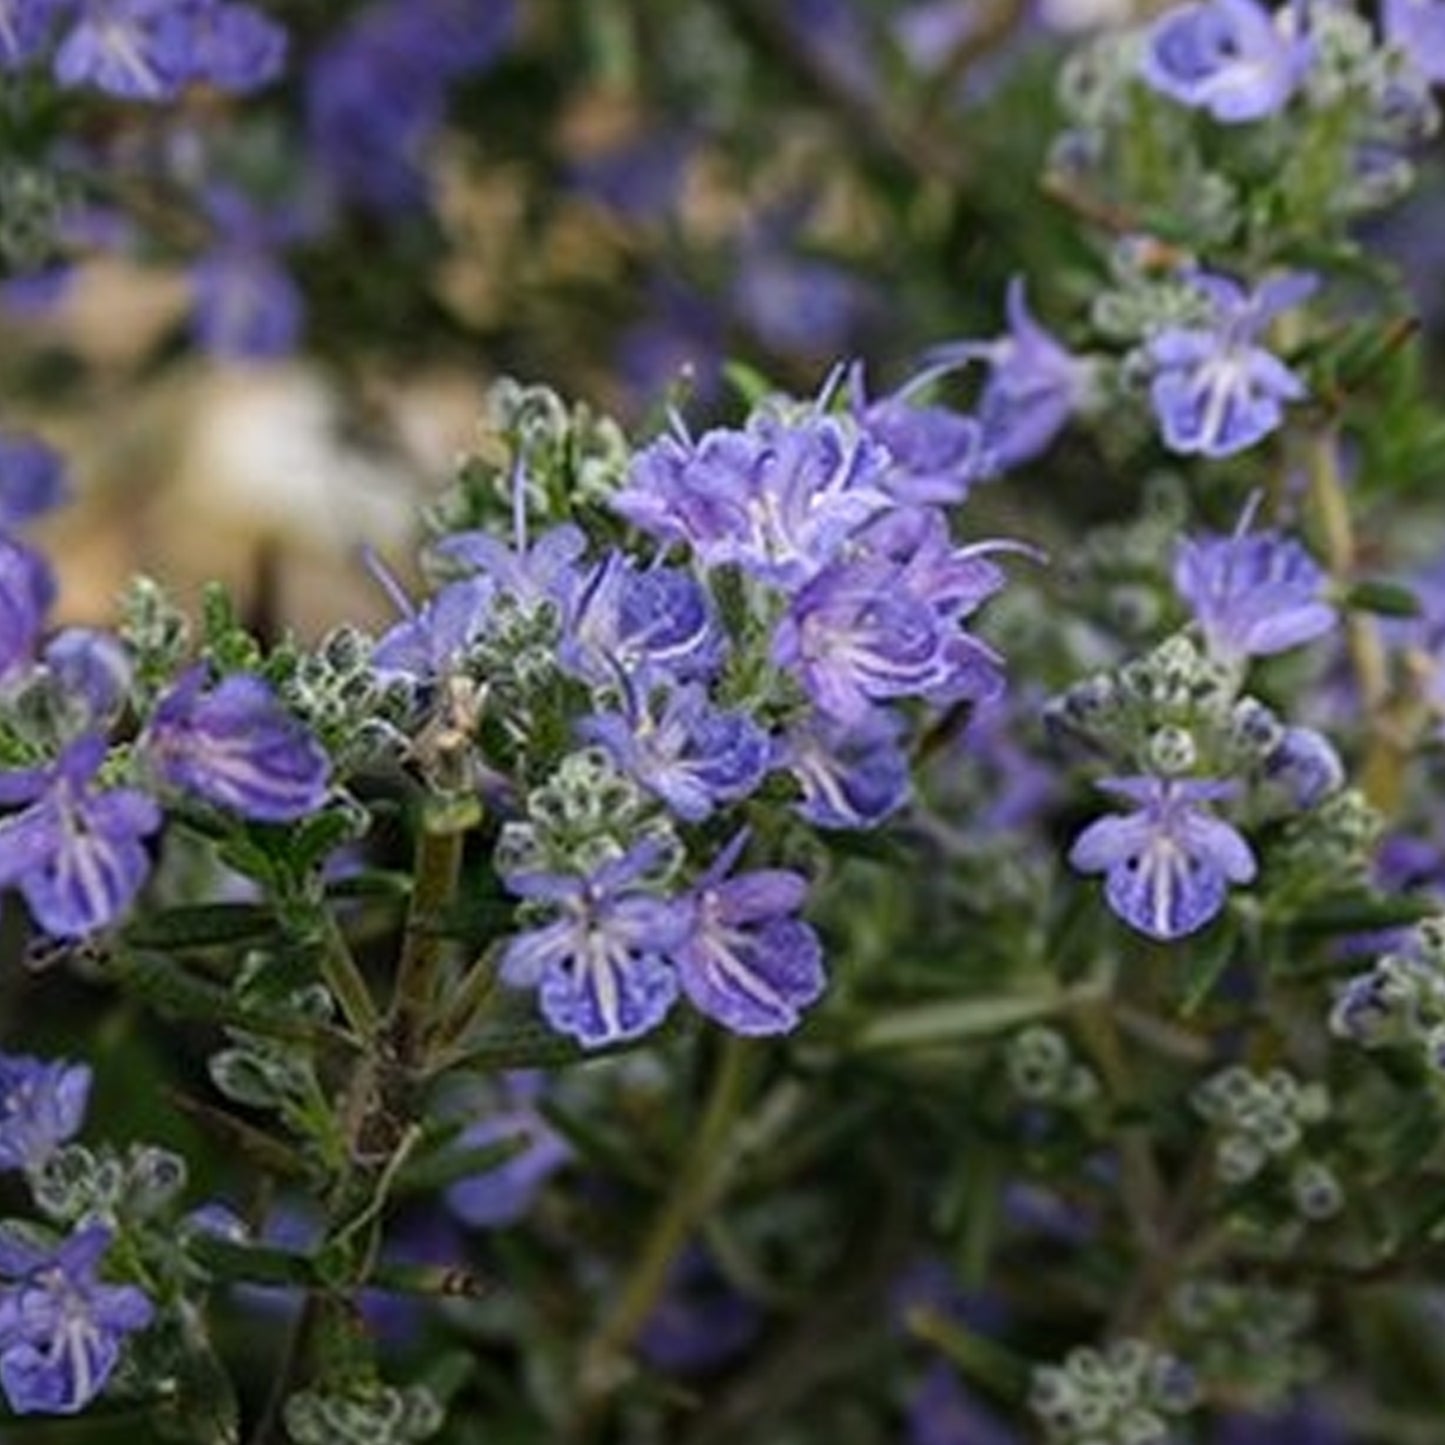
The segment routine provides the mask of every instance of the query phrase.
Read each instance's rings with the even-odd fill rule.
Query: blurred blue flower
[[[61,1060],[44,1060],[22,1055],[0,1054],[0,1169],[11,1170],[34,1169],[43,1164],[58,1147],[79,1132],[85,1116],[92,1079],[90,1067]]]
[[[16,527],[59,506],[69,499],[69,485],[64,461],[54,449],[34,436],[0,432],[0,528]]]
[[[1440,0],[1382,0],[1381,15],[1385,39],[1389,45],[1403,52],[1411,62],[1434,85],[1445,85],[1445,4]]]
[[[1007,1427],[997,1415],[977,1400],[964,1386],[953,1369],[943,1361],[933,1361],[910,1396],[907,1408],[908,1438],[910,1445],[1018,1445],[1020,1437]]]
[[[160,780],[255,821],[279,823],[296,821],[318,810],[329,790],[330,764],[325,751],[299,720],[284,708],[268,684],[258,676],[236,673],[223,678],[211,691],[205,691],[206,668],[201,663],[188,669],[158,703],[141,743],[151,765]]]
[[[56,18],[71,4],[73,0],[0,0],[0,69],[12,69],[29,62],[47,45]]]
[[[1232,123],[1253,121],[1280,111],[1299,86],[1313,59],[1313,48],[1307,36],[1289,33],[1301,7],[1281,11],[1281,24],[1259,0],[1197,0],[1166,12],[1150,27],[1141,64],[1141,76],[1150,87],[1184,105],[1205,110],[1217,121]]]
[[[48,561],[39,553],[0,531],[0,680],[31,659],[55,595],[55,578]]]
[[[17,886],[44,931],[58,938],[81,938],[117,920],[135,898],[151,867],[141,840],[161,827],[161,812],[148,796],[132,788],[98,789],[92,785],[107,752],[102,738],[88,734],[70,745],[52,767],[0,773],[0,804],[29,804],[0,822],[0,886]]]
[[[97,1225],[80,1229],[48,1254],[11,1236],[0,1239],[0,1275],[11,1281],[0,1289],[0,1385],[15,1413],[75,1414],[89,1404],[105,1386],[118,1361],[124,1336],[147,1327],[155,1315],[150,1299],[136,1286],[105,1284],[97,1272],[112,1239],[109,1231]]]
[[[506,1100],[504,1106],[462,1132],[455,1142],[460,1150],[482,1149],[521,1134],[526,1135],[526,1146],[498,1166],[448,1186],[445,1198],[450,1209],[466,1224],[479,1228],[499,1228],[518,1223],[530,1210],[537,1195],[548,1179],[572,1157],[572,1148],[535,1107],[545,1080],[538,1074],[514,1070],[502,1079]]]
[[[1199,273],[1191,278],[1196,289],[1209,301],[1213,313],[1208,326],[1171,326],[1156,333],[1143,348],[1154,369],[1150,395],[1167,446],[1176,453],[1226,457],[1247,449],[1280,426],[1284,402],[1302,400],[1307,390],[1297,374],[1255,341],[1276,315],[1299,304],[1316,290],[1317,278],[1304,273],[1291,273],[1266,281],[1251,294],[1229,278]]]
[[[1101,780],[1098,787],[1136,806],[1131,815],[1107,815],[1088,826],[1075,841],[1069,855],[1070,866],[1083,873],[1105,872],[1105,898],[1114,913],[1136,930],[1163,942],[1191,934],[1210,922],[1224,906],[1228,883],[1249,883],[1257,873],[1254,855],[1241,833],[1209,812],[1207,804],[1230,796],[1237,790],[1232,783],[1201,780],[1166,780],[1142,776]]]
[[[704,1376],[725,1367],[756,1339],[762,1327],[762,1310],[728,1283],[704,1250],[693,1245],[684,1251],[670,1270],[664,1292],[644,1322],[637,1339],[638,1351],[651,1367],[679,1376]]]

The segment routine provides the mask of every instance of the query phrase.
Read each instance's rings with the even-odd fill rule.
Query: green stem
[[[1392,707],[1389,669],[1376,618],[1359,611],[1351,611],[1345,620],[1347,644],[1367,723],[1367,744],[1360,785],[1371,804],[1389,816],[1400,804],[1414,733],[1413,716],[1396,716],[1401,709]],[[1338,466],[1338,438],[1334,426],[1320,427],[1309,440],[1307,452],[1309,494],[1330,568],[1337,582],[1345,586],[1352,580],[1357,560],[1357,547],[1349,504]]]
[[[326,984],[337,1001],[348,1024],[360,1040],[368,1040],[374,1036],[380,1023],[379,1013],[346,938],[331,909],[322,907],[319,911],[322,931],[321,971]]]
[[[445,941],[437,926],[441,915],[454,896],[460,872],[464,846],[464,833],[454,827],[438,828],[424,817],[417,847],[413,889],[388,1023],[398,1058],[405,1067],[419,1064],[439,987],[439,974],[445,950]]]
[[[613,1309],[588,1346],[582,1368],[583,1416],[592,1415],[620,1381],[623,1357],[658,1301],[677,1255],[727,1181],[733,1161],[725,1145],[743,1100],[748,1053],[741,1039],[730,1035],[724,1042],[703,1116],[673,1187],[654,1221]]]

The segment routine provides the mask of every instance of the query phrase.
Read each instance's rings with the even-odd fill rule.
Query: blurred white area
[[[253,369],[190,368],[153,386],[125,390],[115,409],[67,426],[60,440],[71,461],[78,497],[41,534],[62,575],[62,619],[98,621],[111,616],[116,597],[132,574],[143,571],[161,580],[189,605],[211,578],[228,584],[245,613],[261,615],[312,636],[340,620],[383,621],[390,609],[358,559],[363,544],[371,544],[405,571],[421,499],[445,483],[475,430],[482,403],[481,382],[442,373],[376,386],[376,415],[368,418],[368,442],[357,439],[335,387],[317,369],[291,364]]]

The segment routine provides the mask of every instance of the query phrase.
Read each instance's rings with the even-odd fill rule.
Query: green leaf
[[[1368,580],[1352,586],[1345,599],[1345,605],[1351,609],[1388,617],[1414,617],[1420,615],[1420,602],[1413,590],[1399,584],[1378,580]]]
[[[132,947],[167,951],[248,945],[275,941],[279,934],[277,919],[267,905],[237,902],[183,906],[141,916],[125,930],[125,942]]]
[[[396,1185],[397,1192],[423,1193],[443,1188],[453,1183],[495,1170],[524,1152],[532,1142],[532,1135],[525,1129],[483,1146],[463,1149],[443,1149],[409,1162],[399,1174]]]
[[[1059,1014],[1075,1000],[1061,990],[1022,995],[1000,995],[942,1001],[894,1010],[879,1015],[858,1032],[853,1041],[861,1049],[909,1048],[988,1037],[1009,1031],[1021,1024]]]
[[[1185,953],[1182,975],[1183,988],[1178,1011],[1186,1018],[1194,1015],[1213,990],[1234,957],[1237,933],[1230,921],[1226,920],[1198,940]]]
[[[1309,933],[1344,933],[1398,927],[1420,922],[1439,913],[1439,905],[1423,898],[1407,896],[1385,897],[1362,892],[1354,895],[1345,894],[1313,903],[1305,912],[1290,920],[1290,927]]]

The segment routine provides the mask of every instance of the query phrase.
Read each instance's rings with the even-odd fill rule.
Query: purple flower
[[[499,976],[511,987],[537,989],[543,1014],[552,1028],[576,1038],[584,1047],[595,1048],[644,1035],[663,1020],[675,1000],[679,983],[666,956],[686,933],[689,912],[674,902],[632,889],[658,862],[657,845],[642,844],[584,877],[543,873],[512,875],[505,880],[509,890],[532,903],[550,905],[559,915],[552,921],[512,937],[503,953]]]
[[[777,666],[793,673],[822,712],[845,725],[855,725],[871,711],[874,702],[909,696],[921,696],[943,687],[952,676],[945,628],[930,602],[901,587],[899,569],[885,561],[835,565],[816,577],[798,594],[774,635],[772,658]]]
[[[144,750],[160,780],[255,821],[278,823],[296,821],[320,809],[329,789],[329,760],[324,750],[299,721],[283,707],[265,680],[249,674],[231,674],[206,693],[204,665],[188,668],[157,706],[143,739]]]
[[[247,94],[276,81],[284,69],[287,51],[287,32],[262,12],[245,3],[226,3],[222,0],[185,0],[174,5],[158,29],[158,49],[168,70],[189,83],[203,83],[229,94]]]
[[[1297,541],[1273,530],[1254,533],[1247,531],[1254,508],[1250,505],[1234,534],[1183,539],[1176,553],[1173,581],[1178,594],[1191,607],[1212,656],[1234,664],[1252,656],[1266,656],[1285,651],[1320,637],[1335,627],[1337,610],[1325,600],[1330,584],[1328,575]]]
[[[1280,425],[1284,403],[1304,398],[1307,389],[1296,374],[1254,340],[1277,314],[1300,303],[1316,290],[1316,277],[1295,272],[1266,281],[1251,294],[1228,278],[1198,273],[1192,283],[1210,302],[1213,312],[1209,326],[1170,327],[1154,335],[1144,349],[1154,368],[1150,397],[1162,428],[1165,444],[1176,453],[1226,457],[1249,448]]]
[[[1288,33],[1257,0],[1197,0],[1164,13],[1150,29],[1141,64],[1141,76],[1151,88],[1188,107],[1202,109],[1222,123],[1243,123],[1279,113],[1299,86],[1312,60],[1312,46],[1306,37]],[[1298,11],[1284,12],[1292,21]]]
[[[706,567],[735,563],[766,582],[789,589],[801,585],[825,567],[864,522],[893,503],[884,486],[890,466],[888,453],[845,420],[815,412],[795,422],[768,415],[754,417],[745,431],[718,429],[695,442],[685,436],[667,435],[635,455],[625,485],[613,498],[614,509],[635,525],[663,542],[686,542]]]
[[[640,571],[622,552],[613,551],[598,565],[578,594],[559,655],[562,665],[580,678],[598,685],[613,682],[620,671],[644,686],[659,677],[682,681],[711,679],[723,663],[727,642],[710,595],[697,579],[683,569],[655,566]]]
[[[0,0],[0,69],[13,69],[33,59],[46,44],[55,18],[71,0]]]
[[[66,87],[89,86],[119,98],[149,101],[173,99],[189,78],[182,54],[178,53],[175,26],[190,6],[187,0],[85,0],[54,56],[54,75],[59,84]]]
[[[135,1285],[109,1285],[99,1280],[97,1270],[112,1240],[109,1231],[96,1225],[78,1230],[49,1255],[10,1236],[0,1241],[0,1272],[13,1281],[0,1290],[0,1385],[15,1413],[74,1414],[90,1403],[103,1389],[117,1363],[125,1335],[148,1327],[154,1316],[153,1305]]]
[[[1382,0],[1381,15],[1385,38],[1389,45],[1405,53],[1418,70],[1434,85],[1445,85],[1445,4],[1440,0]]]
[[[0,679],[31,658],[55,594],[54,577],[46,558],[0,531]]]
[[[288,355],[296,349],[303,323],[304,303],[298,285],[272,253],[244,243],[224,242],[201,258],[191,269],[193,296],[192,330],[197,344],[208,354],[224,361],[263,360]]]
[[[1009,470],[1043,454],[1063,428],[1084,393],[1086,367],[1035,321],[1028,309],[1023,279],[1013,278],[1007,293],[1008,334],[994,341],[953,343],[934,349],[929,359],[935,366],[952,366],[979,359],[991,366],[975,415],[982,432],[983,466],[989,473]]]
[[[64,462],[56,451],[35,437],[0,433],[0,527],[11,528],[22,524],[68,501],[69,491]],[[0,17],[3,17],[3,0],[0,0]],[[3,21],[0,21],[0,35],[3,35]]]
[[[868,293],[860,280],[840,266],[791,253],[774,241],[745,246],[735,265],[732,303],[737,316],[768,350],[779,354],[823,358],[848,350],[868,305]]]
[[[779,666],[792,669],[821,711],[847,725],[856,724],[876,701],[919,695],[940,704],[993,699],[1002,689],[1001,659],[983,644],[960,629],[960,623],[1004,583],[1004,575],[985,555],[1010,544],[990,542],[958,549],[949,538],[945,518],[935,509],[898,509],[875,522],[858,538],[857,561],[829,567],[800,590],[774,636],[773,659]]]
[[[934,1361],[910,1397],[907,1412],[909,1445],[1018,1445],[1019,1437],[1003,1423],[1001,1419],[968,1392],[950,1367],[942,1361]]]
[[[651,1367],[677,1375],[696,1376],[709,1374],[728,1364],[757,1338],[762,1322],[762,1311],[726,1281],[703,1249],[692,1247],[684,1251],[670,1272],[666,1288],[638,1334],[638,1350]]]
[[[83,1124],[92,1077],[89,1067],[60,1060],[42,1060],[28,1056],[0,1054],[0,1170],[34,1169],[46,1161],[59,1145],[73,1137]]]
[[[455,1144],[461,1150],[482,1149],[522,1133],[528,1137],[524,1148],[501,1164],[480,1174],[453,1184],[446,1191],[446,1203],[462,1221],[477,1228],[501,1228],[523,1220],[545,1182],[573,1156],[571,1148],[534,1107],[541,1085],[540,1076],[514,1072],[504,1079],[509,1105],[461,1133]]]
[[[639,702],[630,684],[628,713],[605,712],[582,719],[578,726],[579,735],[604,747],[622,769],[660,797],[677,816],[688,822],[701,822],[718,807],[741,800],[757,788],[768,768],[772,744],[763,729],[743,712],[714,708],[702,686],[690,683],[666,690],[660,703],[655,696]]]
[[[1223,907],[1229,883],[1248,883],[1255,877],[1256,863],[1249,845],[1236,829],[1214,816],[1205,805],[1235,793],[1233,784],[1200,780],[1165,780],[1145,776],[1102,780],[1098,787],[1136,806],[1136,811],[1126,816],[1110,815],[1095,821],[1078,836],[1069,854],[1070,865],[1082,873],[1105,872],[1105,896],[1112,911],[1130,926],[1155,939],[1169,941],[1193,933],[1211,921]]]
[[[489,579],[480,577],[449,584],[425,602],[418,611],[398,588],[388,588],[407,616],[380,637],[371,655],[371,665],[379,674],[405,677],[419,683],[433,681],[456,669],[479,634],[495,589]]]
[[[152,800],[134,788],[96,789],[92,782],[106,755],[106,744],[102,738],[89,734],[69,746],[52,768],[0,773],[0,804],[29,804],[0,823],[0,886],[17,886],[45,932],[60,938],[81,938],[115,921],[132,902],[149,871],[150,861],[140,840],[159,828],[162,815]]]
[[[476,531],[451,534],[435,545],[438,555],[467,566],[485,577],[495,588],[494,602],[503,598],[519,610],[529,613],[549,604],[564,613],[584,581],[578,565],[587,545],[581,529],[569,524],[550,529],[529,546],[520,520],[514,548],[487,533]]]
[[[910,397],[939,376],[938,368],[928,369],[894,393],[870,402],[866,398],[861,367],[855,367],[850,376],[852,410],[861,428],[871,438],[886,447],[894,463],[888,478],[888,489],[899,502],[908,505],[958,504],[964,501],[973,483],[988,473],[982,425],[975,419],[940,406],[917,404]]]
[[[1320,732],[1304,727],[1289,727],[1279,745],[1269,754],[1265,764],[1265,777],[1284,789],[1298,808],[1311,809],[1343,786],[1345,779],[1343,764],[1332,744]]]
[[[794,917],[807,897],[807,880],[793,871],[768,869],[727,877],[747,843],[746,830],[735,837],[695,885],[687,900],[692,912],[686,937],[671,951],[683,991],[696,1009],[734,1033],[752,1037],[787,1033],[799,1026],[801,1011],[820,997],[825,985],[821,943],[812,927]]]
[[[796,810],[816,827],[853,829],[874,827],[906,802],[910,791],[909,762],[900,744],[902,724],[889,713],[873,709],[856,726],[848,727],[818,715],[793,727],[780,747],[779,763],[790,770],[804,795]]]
[[[343,197],[375,211],[417,207],[426,200],[426,154],[443,120],[448,85],[493,63],[511,42],[517,14],[515,0],[386,0],[364,8],[318,56],[308,76],[306,107],[310,151],[320,170]]]

